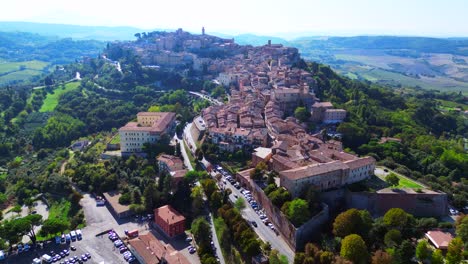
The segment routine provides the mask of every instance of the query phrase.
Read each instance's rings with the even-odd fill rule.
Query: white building
[[[135,153],[142,152],[142,148],[145,143],[155,143],[163,136],[172,132],[175,125],[175,113],[169,112],[141,112],[137,114],[137,122],[130,122],[119,129],[120,141],[121,150],[122,154],[127,153]]]

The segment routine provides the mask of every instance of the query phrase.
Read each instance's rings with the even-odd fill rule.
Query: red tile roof
[[[185,217],[169,205],[165,205],[154,210],[154,212],[155,216],[159,216],[160,217],[164,220],[170,225],[180,222],[185,220]]]
[[[174,121],[176,116],[175,113],[169,112],[141,112],[136,115],[139,116],[160,116],[160,118],[155,121],[152,125],[153,126],[142,126],[136,122],[130,122],[128,123],[124,126],[119,129],[119,131],[143,131],[160,133],[165,131],[170,124],[170,123]]]
[[[453,236],[451,233],[439,231],[428,231],[425,235],[434,245],[436,248],[441,249],[447,249],[449,244],[453,238]]]
[[[186,257],[179,252],[174,249],[171,245],[164,244],[159,240],[150,232],[144,234],[140,234],[139,237],[129,240],[130,245],[144,261],[144,263],[151,264],[159,264],[162,257],[170,264],[190,264]]]

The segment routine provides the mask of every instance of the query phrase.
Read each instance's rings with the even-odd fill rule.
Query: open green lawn
[[[407,178],[402,177],[399,175],[397,175],[400,180],[398,185],[397,188],[411,188],[415,189],[420,188],[422,189],[424,187],[413,181]]]
[[[425,187],[423,186],[415,181],[414,181],[409,178],[403,176],[391,170],[389,170],[389,173],[394,173],[399,179],[399,183],[396,187],[395,185],[394,188],[409,188],[416,189],[420,188],[422,189]],[[386,175],[381,174],[377,174],[375,175],[383,181],[385,181],[385,179]],[[387,183],[384,184],[388,185]]]
[[[441,105],[441,107],[446,108],[448,110],[452,110],[453,108],[457,108],[459,107],[463,109],[461,110],[468,110],[468,105],[451,101],[441,100],[442,99],[437,99],[437,100]]]
[[[67,220],[71,205],[71,202],[64,199],[63,199],[59,201],[54,201],[51,205],[51,206],[49,210],[49,219],[56,218],[64,220]]]
[[[120,135],[118,132],[112,139],[110,142],[110,144],[115,144],[120,143]]]
[[[39,111],[40,112],[51,112],[54,110],[58,103],[58,101],[61,95],[67,92],[77,89],[77,88],[80,84],[80,82],[73,82],[65,84],[65,89],[60,88],[56,88],[53,94],[47,94],[47,96],[44,100],[43,104]]]

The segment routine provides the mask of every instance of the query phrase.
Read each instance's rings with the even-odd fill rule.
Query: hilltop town
[[[454,225],[460,210],[466,209],[464,172],[458,148],[449,148],[456,140],[445,140],[445,128],[430,125],[433,120],[442,118],[427,102],[416,97],[403,98],[387,88],[374,86],[338,76],[328,67],[303,60],[297,49],[268,41],[261,46],[239,45],[234,40],[209,35],[203,27],[199,35],[179,29],[174,32],[155,31],[135,34],[136,41],[111,41],[97,58],[86,57],[76,63],[59,67],[31,92],[31,116],[19,114],[15,122],[35,125],[26,162],[16,159],[9,163],[9,179],[29,177],[8,186],[11,202],[13,193],[19,197],[17,204],[31,204],[16,216],[10,208],[5,221],[0,222],[0,235],[7,237],[8,250],[0,251],[0,256],[18,263],[86,262],[141,263],[207,263],[323,263],[409,263],[416,258],[424,262],[445,252],[447,260],[463,234],[459,235],[468,224],[462,215]],[[408,122],[408,112],[418,116],[418,125]],[[434,255],[414,253],[415,245]],[[425,126],[430,126],[429,136],[424,133]]]

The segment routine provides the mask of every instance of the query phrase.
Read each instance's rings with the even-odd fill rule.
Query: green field
[[[397,188],[411,188],[415,189],[420,188],[422,189],[424,187],[417,183],[407,178],[402,177],[399,175],[397,175],[400,180],[398,185]]]
[[[65,84],[65,89],[59,88],[55,88],[54,93],[52,94],[47,94],[47,96],[44,100],[43,104],[40,110],[38,111],[43,112],[52,112],[58,104],[58,101],[61,95],[67,92],[77,89],[80,84],[80,82],[73,82]]]
[[[7,84],[16,81],[24,81],[29,79],[29,78],[43,74],[44,70],[50,63],[39,61],[27,61],[25,62],[0,62],[0,84]]]
[[[58,219],[67,220],[71,205],[70,201],[68,201],[64,199],[61,199],[63,200],[53,202],[49,210],[49,219],[58,218]]]
[[[388,169],[389,173],[394,173],[399,179],[399,183],[398,185],[393,187],[394,188],[409,188],[416,189],[420,188],[422,189],[425,187],[415,181],[412,180],[399,174],[394,172],[394,171]],[[380,174],[376,174],[377,177],[384,181],[385,181],[385,179],[386,175]]]
[[[3,73],[14,71],[19,71],[20,67],[24,66],[27,69],[39,71],[43,70],[49,63],[41,61],[33,60],[34,61],[16,62],[0,62],[0,74]]]
[[[453,108],[461,108],[463,110],[468,110],[468,105],[451,101],[441,100],[442,99],[437,99],[437,100],[441,105],[441,107],[445,108],[447,110],[453,110]]]

